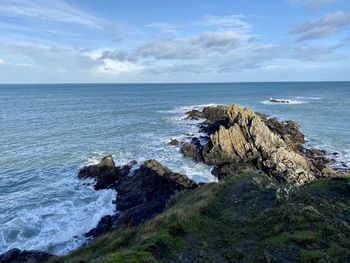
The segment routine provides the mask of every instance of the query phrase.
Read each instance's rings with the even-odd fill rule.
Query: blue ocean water
[[[212,181],[216,179],[210,174],[210,168],[183,158],[178,149],[169,145],[168,141],[174,137],[183,137],[197,130],[193,123],[181,119],[185,111],[194,108],[199,108],[209,104],[221,104],[236,103],[275,116],[280,119],[291,119],[299,122],[308,139],[308,144],[326,149],[330,152],[339,151],[338,160],[350,165],[350,82],[301,82],[297,83],[236,83],[214,84],[73,84],[51,85],[0,85],[0,253],[12,248],[47,250],[52,253],[63,254],[83,243],[82,234],[93,228],[102,216],[113,212],[112,201],[115,197],[115,192],[107,190],[95,192],[90,182],[77,180],[77,173],[80,167],[95,163],[106,154],[112,154],[117,164],[123,164],[135,159],[141,162],[146,159],[155,158],[173,170],[187,175],[197,181]],[[271,97],[291,100],[290,104],[278,104],[268,102]]]

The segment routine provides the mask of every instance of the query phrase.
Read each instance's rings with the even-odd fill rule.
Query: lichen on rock
[[[308,151],[304,148],[305,138],[299,128],[298,124],[292,121],[285,121],[281,122],[264,114],[255,112],[251,109],[247,108],[242,108],[235,104],[229,104],[223,112],[223,106],[204,108],[202,112],[195,112],[196,116],[200,116],[206,120],[201,127],[202,131],[207,131],[210,140],[204,145],[197,145],[193,146],[186,144],[182,151],[186,157],[190,157],[196,161],[200,161],[199,155],[203,160],[203,162],[209,165],[214,165],[213,173],[221,178],[230,174],[234,174],[240,171],[249,169],[262,171],[281,182],[297,184],[304,184],[313,181],[319,177],[328,176],[337,176],[339,172],[327,167],[328,160],[320,150],[312,149]],[[195,114],[191,111],[190,115]]]

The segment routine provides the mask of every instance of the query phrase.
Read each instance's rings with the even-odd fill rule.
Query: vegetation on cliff
[[[132,227],[125,226],[113,232],[100,237],[88,246],[78,250],[65,257],[52,259],[51,263],[78,262],[99,262],[103,263],[116,262],[350,262],[350,228],[348,224],[350,217],[350,177],[344,177],[319,180],[303,186],[288,188],[262,174],[249,173],[245,172],[224,179],[218,183],[203,185],[196,189],[183,191],[171,198],[165,211],[153,219],[138,226]]]

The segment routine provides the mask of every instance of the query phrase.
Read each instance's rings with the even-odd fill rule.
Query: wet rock
[[[227,110],[228,109],[224,106],[207,106],[209,107],[204,107],[202,113],[204,118],[210,123],[214,123],[218,121],[224,121],[228,119]]]
[[[178,140],[177,139],[173,139],[168,143],[173,146],[178,146],[180,144]]]
[[[129,175],[131,170],[137,163],[137,161],[135,160],[130,161],[128,164],[122,166],[118,166],[117,168],[120,174],[120,175],[122,178],[127,176]]]
[[[292,101],[289,100],[283,99],[270,98],[269,101],[272,102],[277,103],[288,104]]]
[[[28,251],[24,250],[22,251],[18,249],[15,248],[1,255],[0,256],[0,263],[22,263],[26,262],[37,263],[45,262],[51,258],[53,257],[53,255],[45,252],[39,251]]]
[[[96,181],[95,186],[94,186],[96,191],[97,190],[109,188],[113,187],[118,181],[120,177],[120,173],[119,171],[115,166],[115,164],[112,156],[111,155],[104,157],[103,157],[100,162],[99,164],[95,165],[88,166],[83,168],[79,171],[78,177],[82,179],[89,178],[94,178]]]
[[[181,151],[185,157],[190,158],[196,162],[203,162],[203,158],[201,152],[201,147],[200,147],[197,145],[190,143],[183,143],[181,147]]]
[[[95,190],[98,190],[111,188],[115,188],[116,184],[120,181],[122,177],[126,177],[130,172],[132,168],[137,162],[136,160],[130,161],[127,165],[121,166],[116,167],[112,156],[110,155],[101,159],[100,163],[96,165],[93,165],[82,168],[79,172],[78,177],[82,179],[90,178],[94,178],[96,182],[94,186]]]
[[[146,221],[154,217],[163,211],[169,198],[177,192],[187,189],[195,189],[197,184],[184,175],[173,172],[155,160],[150,160],[143,163],[135,172],[133,176],[123,177],[116,185],[116,189],[118,193],[116,201],[116,206],[118,213],[112,216],[107,216],[101,219],[97,227],[85,235],[95,237],[118,228],[123,225],[136,225]]]
[[[204,107],[202,111],[197,110],[193,110],[186,112],[187,118],[188,119],[196,119],[194,120],[202,119],[206,119],[209,123],[213,123],[217,121],[222,121],[227,119],[228,117],[226,113],[226,107],[222,106],[207,106],[209,107]]]
[[[110,231],[112,226],[112,222],[113,216],[109,215],[102,217],[101,219],[95,228],[91,230],[87,233],[86,232],[85,237],[95,237],[95,238]]]
[[[201,111],[197,110],[191,110],[187,112],[186,111],[187,119],[196,120],[200,119],[198,118],[203,118],[203,115]]]

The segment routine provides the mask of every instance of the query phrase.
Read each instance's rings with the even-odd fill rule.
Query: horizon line
[[[294,80],[292,81],[227,81],[197,82],[18,82],[4,83],[0,83],[0,85],[70,85],[89,84],[91,85],[96,84],[119,85],[135,85],[139,84],[144,85],[153,85],[172,84],[176,85],[177,84],[238,84],[261,83],[300,83],[304,82],[313,83],[339,82],[350,82],[350,80]]]

